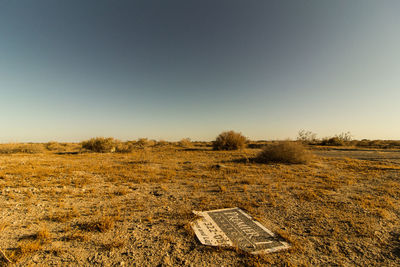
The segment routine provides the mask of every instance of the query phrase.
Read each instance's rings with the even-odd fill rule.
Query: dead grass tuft
[[[26,240],[19,242],[17,246],[8,256],[9,260],[12,262],[16,263],[22,259],[29,256],[38,251],[42,250],[43,246],[43,243],[39,240]]]
[[[103,243],[101,245],[104,250],[110,250],[118,248],[121,248],[125,246],[125,240],[121,239],[113,239],[115,240],[110,240]]]
[[[46,226],[41,226],[43,227],[38,230],[38,232],[32,235],[26,236],[21,238],[20,241],[15,249],[10,253],[9,258],[12,262],[17,262],[22,259],[29,256],[34,253],[41,250],[42,249],[44,245],[49,243],[51,238],[51,235]]]
[[[109,216],[103,216],[92,222],[87,222],[79,223],[77,226],[82,230],[90,232],[106,232],[110,230],[114,227],[116,219],[115,217]]]
[[[36,234],[36,239],[42,242],[43,243],[48,241],[51,237],[51,235],[47,228],[48,227],[43,226]]]
[[[80,231],[75,231],[71,233],[64,236],[63,236],[61,240],[66,241],[72,241],[77,240],[75,241],[85,242],[89,240],[89,237],[87,235]]]
[[[66,211],[59,211],[50,213],[47,217],[48,220],[56,222],[66,222],[78,216],[79,216],[79,212],[74,207],[70,209],[72,210]]]

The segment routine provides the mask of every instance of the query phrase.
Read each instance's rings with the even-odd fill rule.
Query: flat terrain
[[[209,266],[306,265],[338,265],[391,266],[400,265],[400,151],[394,150],[312,148],[315,156],[308,165],[260,164],[251,160],[261,149],[227,152],[212,151],[207,145],[189,148],[168,145],[140,148],[130,153],[94,153],[60,154],[48,151],[32,154],[0,154],[0,247],[16,266],[37,265],[62,265],[83,266],[92,265],[115,266]],[[256,257],[233,249],[221,249],[203,246],[197,240],[189,226],[194,217],[191,210],[207,210],[237,206],[242,208],[269,228],[283,237],[293,246],[290,250]]]

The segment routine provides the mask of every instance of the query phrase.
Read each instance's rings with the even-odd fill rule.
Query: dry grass
[[[56,222],[66,222],[74,218],[79,216],[79,213],[75,207],[73,207],[69,210],[65,211],[61,211],[51,212],[47,217],[48,220]]]
[[[51,239],[51,235],[47,227],[48,226],[42,226],[35,234],[23,236],[18,243],[16,248],[8,255],[7,255],[11,262],[17,263],[25,258],[30,256],[35,253],[42,250],[45,245],[49,244]]]
[[[333,158],[317,157],[306,164],[260,164],[243,158],[253,159],[261,152],[259,145],[271,142],[253,142],[254,148],[236,151],[214,152],[211,143],[193,142],[192,149],[182,149],[173,144],[143,147],[135,143],[131,153],[114,153],[56,154],[49,150],[35,154],[0,155],[0,196],[1,210],[7,217],[7,225],[0,234],[1,247],[6,254],[21,266],[36,264],[33,259],[39,257],[41,265],[117,265],[124,261],[126,265],[155,266],[167,262],[173,265],[214,265],[259,266],[272,265],[284,266],[319,265],[365,265],[395,266],[400,264],[398,234],[400,198],[399,185],[400,162],[394,159],[369,161],[340,157]],[[192,210],[205,210],[239,206],[292,244],[290,251],[256,257],[226,249],[212,249],[199,244],[188,225],[193,218]],[[67,253],[52,252],[57,241],[57,250]],[[42,229],[36,227],[45,223]]]
[[[71,233],[69,233],[62,237],[61,239],[64,241],[75,241],[86,242],[90,240],[90,237],[85,233],[81,231],[74,231]]]
[[[6,144],[0,144],[0,154],[10,154],[23,153],[32,154],[41,153],[45,151],[45,148],[43,144],[29,144],[13,143],[10,143]]]
[[[47,241],[51,238],[51,235],[47,227],[45,226],[44,226],[34,235],[34,239],[41,241],[43,243]]]
[[[273,162],[280,163],[301,164],[309,162],[311,158],[311,153],[307,150],[305,148],[301,143],[295,142],[285,141],[274,144],[269,145],[264,148],[262,152],[260,152],[256,158],[256,161],[262,163],[268,163]]]
[[[5,222],[0,221],[0,234],[5,228],[6,230],[6,228],[9,224]]]
[[[102,243],[101,245],[103,249],[108,250],[116,249],[124,247],[126,243],[126,241],[120,238],[118,239],[108,240]]]
[[[112,216],[101,216],[101,217],[93,221],[86,222],[80,223],[77,224],[78,228],[84,231],[91,232],[99,232],[103,233],[108,231],[112,229],[114,227],[116,220],[116,218]]]
[[[16,248],[8,256],[12,262],[17,262],[29,256],[30,256],[34,253],[41,250],[43,247],[43,243],[39,240],[25,240],[20,242],[19,242]]]

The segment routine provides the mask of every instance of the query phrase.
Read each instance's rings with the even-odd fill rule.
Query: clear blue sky
[[[312,130],[322,137],[350,130],[356,138],[400,139],[400,0],[338,0],[332,1],[310,0],[277,1],[235,0],[130,1],[76,0],[61,1],[47,0],[0,0],[0,142],[21,141],[77,141],[96,136],[111,136],[122,139],[135,139],[139,137],[173,140],[189,137],[194,140],[211,140],[222,131],[233,129],[253,139],[295,138],[299,129]]]

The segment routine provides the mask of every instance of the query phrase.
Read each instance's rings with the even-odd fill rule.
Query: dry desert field
[[[174,143],[161,142],[151,145],[141,145],[126,153],[94,153],[82,151],[78,144],[32,144],[30,149],[14,151],[9,147],[0,147],[0,235],[0,247],[5,255],[0,255],[0,265],[21,266],[258,266],[268,265],[291,266],[337,265],[390,266],[400,265],[400,151],[394,149],[310,147],[314,156],[308,164],[260,163],[252,160],[261,149],[257,146],[236,151],[213,151],[210,143],[195,143],[185,146]],[[189,224],[196,218],[192,212],[210,209],[240,207],[291,244],[291,248],[286,251],[256,256],[231,248],[206,247],[198,241]],[[12,262],[7,263],[5,256]]]

